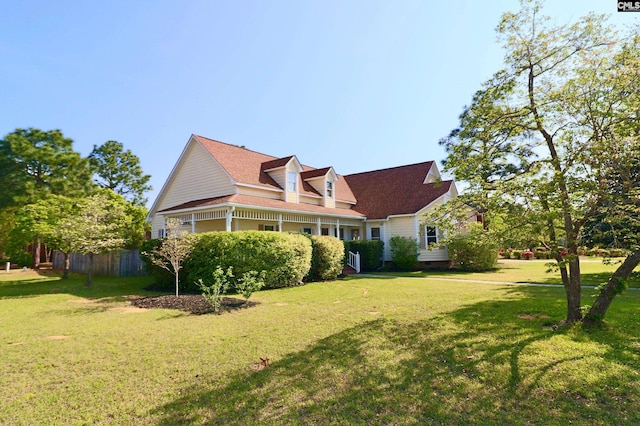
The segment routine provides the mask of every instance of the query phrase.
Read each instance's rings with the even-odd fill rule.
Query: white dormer
[[[435,162],[432,162],[432,164],[423,182],[424,184],[436,182],[441,180],[441,176],[439,171]]]
[[[283,194],[283,200],[287,202],[298,203],[301,182],[299,175],[303,168],[296,156],[290,156],[266,162],[262,164],[262,170],[267,173],[284,189]]]
[[[326,168],[310,170],[301,173],[301,178],[310,185],[322,196],[322,204],[324,207],[335,208],[336,183],[339,178],[331,166]]]

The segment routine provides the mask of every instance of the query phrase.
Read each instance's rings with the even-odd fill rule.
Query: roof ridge
[[[284,158],[286,157],[276,157],[272,155],[250,149],[243,145],[239,145],[233,144],[215,139],[209,138],[205,136],[199,135],[194,133],[193,136],[197,137],[195,138],[200,138],[205,139],[212,142],[218,143],[231,147],[245,150],[251,152],[269,157],[273,158],[271,159],[277,159]]]
[[[378,172],[390,170],[397,169],[405,168],[415,166],[431,163],[435,163],[434,159],[427,161],[416,163],[391,167],[367,171],[345,175],[344,176],[346,177],[358,175],[363,175],[365,174]]]

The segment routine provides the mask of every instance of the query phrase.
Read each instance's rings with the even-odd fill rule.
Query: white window
[[[327,192],[326,190],[327,195],[329,198],[333,198],[333,182],[329,182],[331,181],[327,182]]]
[[[329,236],[329,228],[321,228],[321,235],[325,236]]]
[[[273,225],[264,225],[263,230],[266,231],[275,231],[275,226]]]
[[[312,228],[302,228],[302,233],[308,234],[312,234],[313,232],[312,233]]]
[[[380,240],[381,238],[380,228],[378,227],[372,227],[371,230],[371,239],[374,240]]]
[[[159,229],[158,232],[158,238],[164,238],[165,236],[165,230],[163,229]]]
[[[288,172],[287,177],[287,187],[288,191],[292,192],[296,192],[297,184],[297,173],[293,172]]]
[[[433,226],[425,226],[424,232],[425,238],[426,247],[427,247],[431,244],[437,244],[438,242],[438,232],[437,227]]]

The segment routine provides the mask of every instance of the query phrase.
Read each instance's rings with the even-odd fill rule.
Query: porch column
[[[231,232],[232,219],[233,213],[235,209],[235,206],[233,206],[229,208],[226,215],[226,230],[227,232]]]
[[[191,226],[192,230],[190,231],[193,233],[195,233],[195,213],[192,213],[191,218]]]
[[[336,235],[335,235],[339,240],[340,238],[340,223],[339,219],[340,218],[336,219]]]
[[[282,232],[283,223],[282,214],[280,213],[278,217],[278,231],[281,232]]]
[[[321,219],[319,216],[317,219],[317,235],[321,235]]]

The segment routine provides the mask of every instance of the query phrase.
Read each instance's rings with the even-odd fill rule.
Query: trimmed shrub
[[[373,271],[380,268],[381,264],[384,245],[383,241],[375,240],[353,240],[344,242],[345,248],[345,257],[349,251],[360,254],[361,267],[361,271],[365,272],[368,271]]]
[[[311,268],[307,276],[307,281],[323,281],[336,279],[341,272],[344,264],[343,259],[345,254],[344,243],[338,238],[331,236],[318,236],[312,235],[309,236],[312,246]]]
[[[510,259],[512,256],[511,250],[504,250],[502,253],[503,258],[506,259]]]
[[[482,231],[477,231],[467,234],[459,234],[449,239],[446,243],[453,266],[461,270],[475,272],[486,271],[496,268],[498,257],[498,247],[494,239],[487,235]]]
[[[596,248],[592,248],[587,251],[587,256],[597,256],[598,254],[598,249]]]
[[[521,254],[521,258],[524,260],[529,260],[533,259],[534,255],[534,252],[530,251],[523,251]]]
[[[546,259],[548,258],[548,254],[546,250],[544,251],[540,250],[536,250],[535,252],[534,250],[534,257],[537,259]]]
[[[513,258],[516,259],[521,259],[522,255],[522,251],[520,250],[513,250],[512,253]]]
[[[189,259],[185,264],[190,282],[196,282],[200,279],[211,277],[218,266],[225,269],[231,266],[235,275],[240,276],[251,271],[264,272],[264,280],[265,288],[277,288],[291,286],[299,284],[310,269],[312,248],[309,239],[299,234],[252,231],[241,231],[237,232],[213,232],[200,234]]]
[[[391,251],[392,253],[392,263],[397,270],[404,271],[411,271],[416,269],[418,265],[419,247],[418,241],[414,238],[398,236],[390,238]]]
[[[612,257],[625,257],[628,255],[627,254],[626,250],[618,248],[613,248],[609,250],[609,256]]]

